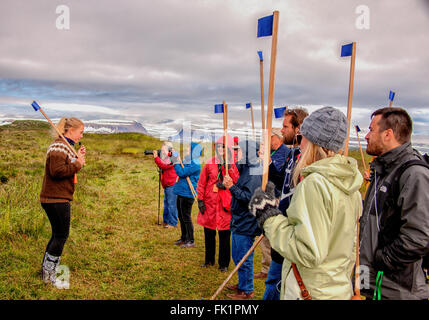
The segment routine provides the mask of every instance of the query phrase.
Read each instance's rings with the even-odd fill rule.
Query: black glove
[[[198,206],[200,212],[202,212],[200,213],[204,215],[205,209],[206,211],[205,205],[203,200],[198,200]]]
[[[261,229],[263,229],[263,225],[266,220],[270,217],[275,216],[281,214],[281,211],[277,209],[277,202],[275,196],[275,186],[272,182],[268,182],[266,188],[266,192],[263,191],[261,187],[257,188],[254,193],[250,201],[249,205],[249,209],[252,214],[255,215],[259,225]]]
[[[226,190],[226,188],[221,181],[218,181],[216,185],[218,189]]]

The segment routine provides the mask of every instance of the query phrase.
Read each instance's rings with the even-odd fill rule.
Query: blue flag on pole
[[[392,101],[393,101],[395,96],[395,92],[391,91],[389,93],[389,100]]]
[[[36,101],[33,101],[32,106],[36,112],[37,111],[41,108],[39,105],[38,105]]]
[[[246,109],[252,108],[251,107],[251,103],[246,103]]]
[[[273,31],[273,15],[269,15],[271,16],[268,16],[258,19],[258,24],[257,37],[271,36]]]
[[[349,43],[351,44],[344,45],[342,46],[341,51],[341,57],[351,56],[352,55],[353,47],[353,43]]]
[[[262,51],[258,51],[258,53],[260,61],[263,61],[263,56]]]
[[[281,108],[276,108],[274,109],[275,117],[276,118],[282,118],[286,110],[286,107],[279,107]]]
[[[358,125],[354,126],[356,127],[356,131],[359,132],[361,132],[361,130]]]
[[[214,113],[224,113],[224,105],[222,104],[216,104],[214,107]]]

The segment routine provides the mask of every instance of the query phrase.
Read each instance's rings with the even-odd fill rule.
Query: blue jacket
[[[280,197],[282,192],[285,175],[285,170],[287,162],[286,161],[287,157],[291,150],[285,145],[283,143],[280,147],[275,150],[271,150],[271,163],[269,167],[269,181],[273,182],[275,186],[275,197],[278,198]]]
[[[186,178],[189,177],[196,193],[198,180],[200,175],[201,169],[200,157],[202,152],[202,146],[195,142],[191,142],[191,153],[188,157],[187,155],[183,161],[184,167],[183,169],[180,164],[175,164],[174,168],[179,178],[178,182],[174,186],[173,192],[177,195],[190,198],[194,198],[189,186],[188,182]]]
[[[230,230],[235,233],[250,236],[256,236],[261,234],[262,232],[258,225],[257,221],[254,215],[249,211],[248,206],[251,198],[254,192],[262,183],[262,166],[257,158],[257,153],[258,145],[253,141],[242,141],[238,144],[243,152],[243,158],[236,164],[240,175],[236,184],[232,186],[229,190],[232,196],[231,205],[231,217]]]

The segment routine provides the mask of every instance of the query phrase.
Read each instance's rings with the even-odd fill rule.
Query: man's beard
[[[296,142],[295,136],[293,133],[292,135],[284,137],[283,138],[283,143],[287,145],[291,145],[295,143],[293,142]]]
[[[378,145],[374,143],[370,144],[367,140],[367,144],[366,153],[369,155],[376,156],[380,156],[383,152],[382,148]]]

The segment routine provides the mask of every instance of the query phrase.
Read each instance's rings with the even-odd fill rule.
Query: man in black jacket
[[[378,157],[371,163],[371,182],[366,195],[360,229],[360,265],[362,269],[365,265],[369,272],[369,283],[363,283],[362,294],[368,298],[395,299],[429,299],[429,291],[422,268],[422,259],[429,251],[429,169],[420,165],[414,165],[407,168],[396,182],[399,167],[407,161],[422,159],[421,155],[412,148],[410,140],[412,129],[412,120],[406,111],[400,108],[383,108],[373,112],[369,132],[366,137],[367,143],[367,153]],[[397,197],[392,196],[395,189],[399,191]]]

